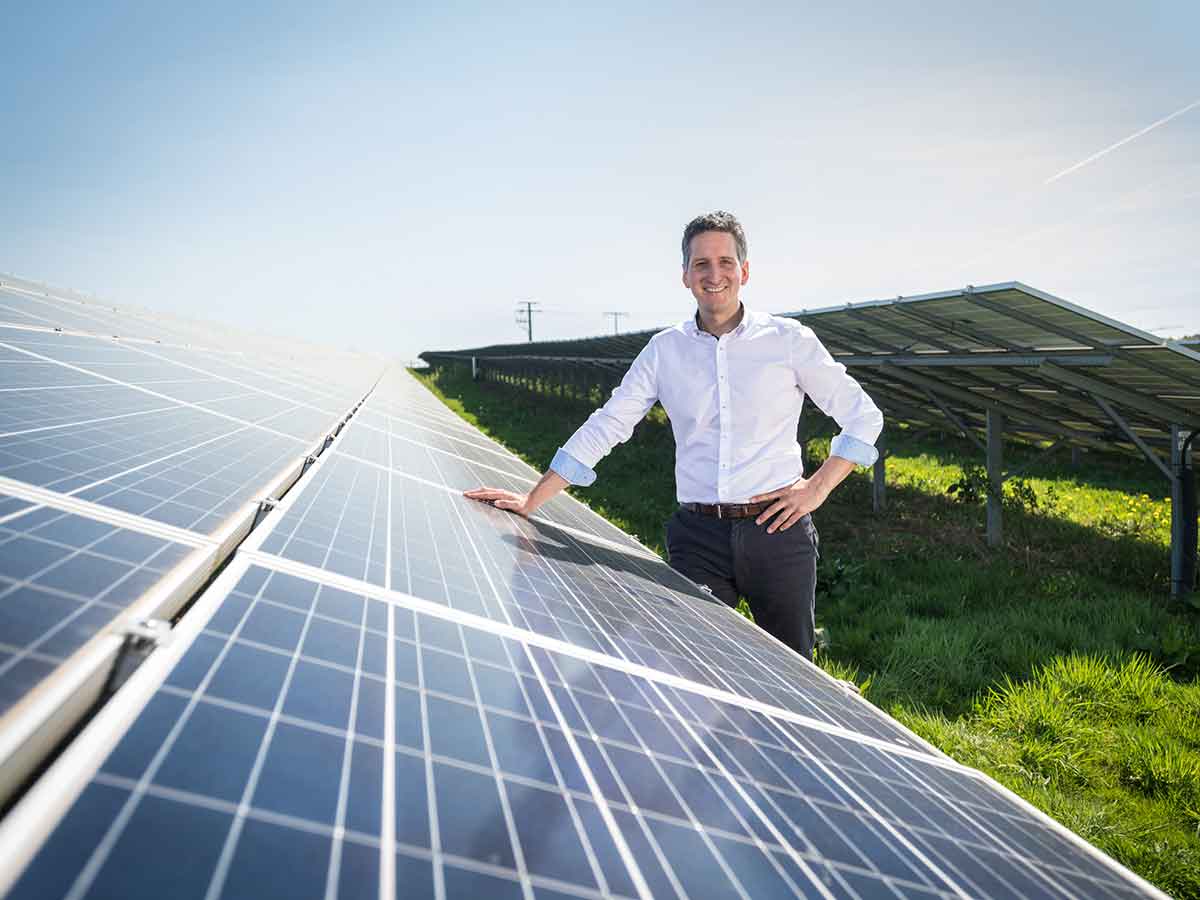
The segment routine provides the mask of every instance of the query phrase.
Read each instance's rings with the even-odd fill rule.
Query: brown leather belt
[[[716,504],[682,503],[680,507],[692,512],[721,519],[728,518],[745,518],[759,515],[770,506],[770,501],[760,503],[738,504]]]

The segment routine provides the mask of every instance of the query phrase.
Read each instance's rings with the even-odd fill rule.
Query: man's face
[[[693,294],[702,313],[722,318],[737,313],[740,287],[746,283],[749,277],[749,261],[738,262],[734,236],[726,232],[706,231],[693,237],[690,245],[691,253],[689,262],[683,273],[683,283]]]

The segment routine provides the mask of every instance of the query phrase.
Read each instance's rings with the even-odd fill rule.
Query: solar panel
[[[0,334],[0,364],[16,375],[5,430],[0,452],[0,692],[15,705],[0,721],[2,747],[39,665],[71,671],[78,648],[205,552],[213,575],[170,629],[145,632],[123,676],[0,823],[0,892],[13,897],[456,896],[592,897],[1160,896],[1151,888],[979,773],[958,765],[670,569],[637,541],[567,497],[530,522],[460,496],[483,479],[526,489],[538,473],[449,413],[407,373],[340,356],[338,381],[321,377],[329,358],[306,362],[269,343],[212,329],[208,348],[138,347],[107,339],[10,327]],[[105,312],[68,295],[9,308],[53,317],[63,310],[154,335],[154,316]],[[231,523],[308,448],[296,486],[231,532]],[[203,326],[167,322],[173,335],[205,338]],[[94,411],[126,418],[87,423],[88,396],[102,398]],[[164,410],[138,405],[162,394]]]
[[[0,716],[17,703],[51,672],[143,594],[195,547],[80,516],[42,507],[0,525]]]
[[[934,755],[894,752],[601,663],[383,601],[256,566],[248,569],[103,764],[10,896],[239,896],[266,870],[280,896],[376,894],[385,814],[395,835],[394,872],[412,894],[457,893],[469,884],[495,893],[550,890],[566,896],[637,896],[640,883],[654,896],[1024,896],[1139,896],[1130,880],[976,774]],[[395,789],[380,797],[385,778]]]

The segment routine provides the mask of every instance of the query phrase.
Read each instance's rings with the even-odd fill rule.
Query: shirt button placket
[[[727,479],[730,461],[729,448],[730,436],[728,380],[727,375],[725,336],[718,340],[717,355],[718,391],[720,402],[719,418],[720,426],[720,436],[719,455],[720,467],[718,475],[718,501],[723,502],[728,498]]]

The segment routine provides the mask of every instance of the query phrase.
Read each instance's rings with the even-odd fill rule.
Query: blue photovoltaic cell
[[[4,713],[81,646],[115,618],[185,556],[191,548],[80,516],[42,507],[0,525],[0,714]]]
[[[176,526],[211,534],[235,510],[250,499],[332,425],[332,416],[324,411],[283,401],[250,388],[157,358],[132,346],[94,338],[0,329],[2,339],[81,369],[43,362],[4,347],[0,366],[17,374],[21,389],[0,394],[0,474]],[[1,516],[21,507],[11,500],[0,506]],[[151,391],[102,380],[102,374]]]
[[[385,603],[256,568],[244,576],[49,839],[10,896],[150,896],[169,878],[156,867],[167,856],[178,881],[170,896],[242,896],[270,872],[270,892],[284,897],[321,896],[334,872],[337,896],[374,896],[380,855],[380,814],[395,816],[397,896],[432,896],[436,882],[451,896],[486,890],[485,896],[519,895],[526,884],[540,897],[635,896],[634,879],[599,805],[606,807],[634,863],[656,897],[812,896],[820,887],[836,898],[951,895],[1139,897],[1135,884],[1080,850],[975,774],[932,758],[890,754],[862,744],[481,630],[393,606],[394,654],[409,659],[389,686],[384,680],[388,617]],[[384,743],[380,696],[390,690],[395,698],[396,730]],[[382,797],[383,753],[392,750],[395,797]],[[270,642],[251,624],[266,611],[277,627]],[[254,672],[272,672],[252,694],[242,690]],[[237,652],[244,675],[221,681]],[[285,627],[273,614],[299,617],[300,629]],[[596,778],[600,800],[588,788],[584,767]],[[339,629],[312,641],[315,625]]]
[[[409,421],[392,419],[390,465],[396,471],[459,491],[486,486],[521,492],[527,492],[542,474],[493,442],[477,443],[484,439],[477,433],[474,441],[448,437],[442,432],[414,427]],[[645,551],[630,536],[567,494],[559,494],[539,509],[539,516],[556,524],[572,527],[623,546]],[[381,465],[389,465],[386,446],[353,434],[356,427],[361,431],[368,430],[352,423],[350,439],[343,451]],[[363,420],[376,431],[387,431],[387,419],[380,415]],[[364,407],[364,413],[374,414],[381,404],[373,397]]]
[[[118,404],[149,404],[148,409],[170,406],[174,401],[198,404],[201,410],[209,410],[218,421],[229,422],[229,417],[284,433],[306,443],[314,442],[333,423],[333,414],[302,404],[307,398],[300,396],[290,403],[273,393],[265,393],[235,379],[199,375],[193,368],[175,364],[161,354],[144,353],[134,346],[90,337],[27,332],[0,328],[0,340],[63,364],[60,368],[73,373],[80,379],[112,379],[123,384],[102,381],[115,387],[130,385],[111,399],[91,408],[93,415],[79,418],[94,418],[96,409],[104,410],[103,415],[110,416],[125,412]],[[84,401],[70,397],[69,392],[42,392],[36,399],[51,400],[64,411],[51,415],[70,421],[71,404],[78,405]],[[11,412],[7,418],[17,421],[18,412]]]
[[[0,438],[0,475],[201,533],[209,533],[305,450],[301,442],[222,420],[192,409],[175,408],[140,417],[135,429],[125,419]],[[19,501],[0,507],[0,514],[7,514]]]
[[[157,337],[149,326],[136,324],[128,319],[122,320],[112,314],[111,310],[106,312],[97,307],[47,298],[0,287],[0,321],[47,327],[112,334],[120,333],[128,337]]]
[[[324,462],[309,486],[263,543],[262,550],[313,566],[382,585],[384,581],[387,533],[388,499],[387,474],[383,470],[334,455]]]
[[[441,436],[434,432],[420,431],[405,423],[393,421],[389,451],[386,419],[381,427],[367,426],[355,417],[337,448],[337,453],[380,466],[390,467],[403,475],[440,485],[459,492],[484,485],[520,492],[529,491],[541,474],[507,452],[494,451]],[[551,499],[539,512],[539,517],[559,525],[569,527],[645,553],[636,541],[568,495],[563,494]],[[403,430],[404,436],[396,436],[395,430]]]
[[[567,532],[515,517],[441,489],[394,475],[391,494],[391,587],[414,596],[613,656],[861,732],[911,746],[918,744],[907,731],[843,688],[657,560],[585,542]],[[386,479],[378,468],[334,454],[264,543],[262,550],[383,586],[388,527]]]

